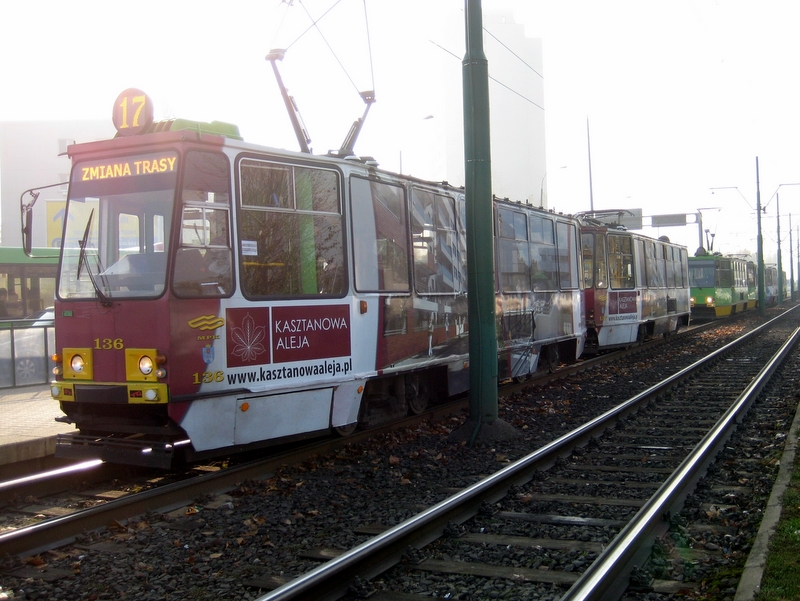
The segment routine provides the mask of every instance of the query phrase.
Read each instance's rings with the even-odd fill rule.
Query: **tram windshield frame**
[[[690,284],[691,288],[714,288],[716,284],[716,263],[712,260],[706,261],[693,261],[689,264]]]
[[[107,159],[76,162],[73,168],[66,210],[57,295],[62,300],[90,299],[151,298],[161,296],[166,289],[169,242],[178,178],[178,155],[174,150]]]

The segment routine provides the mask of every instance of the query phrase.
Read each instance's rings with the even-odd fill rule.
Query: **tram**
[[[233,124],[181,121],[153,122],[151,100],[139,90],[127,90],[117,99],[114,115],[116,138],[69,146],[71,172],[55,300],[56,358],[51,394],[78,432],[58,437],[55,455],[169,468],[179,457],[190,461],[336,431],[344,436],[361,426],[423,410],[429,401],[465,392],[469,384],[464,189],[380,170],[373,160],[340,152],[323,156],[264,147],[244,142]],[[560,361],[575,361],[583,351],[585,328],[581,306],[579,220],[496,198],[494,202],[497,287],[498,377],[520,378]],[[30,232],[30,206],[23,208],[23,231]]]
[[[586,352],[595,352],[629,345],[656,336],[677,332],[680,327],[688,325],[690,316],[688,260],[688,253],[685,247],[671,243],[664,237],[657,240],[638,233],[628,231],[612,220],[617,211],[582,214],[581,230],[583,265],[584,307],[587,329]]]
[[[767,306],[777,304],[779,296],[779,283],[778,278],[779,276],[777,266],[773,265],[765,265],[764,269],[765,287],[765,302]],[[783,276],[785,283],[785,274],[782,274]]]
[[[729,316],[746,310],[755,306],[757,288],[754,264],[740,257],[725,257],[718,254],[701,254],[689,258],[689,271],[691,287],[691,307],[692,317],[698,319],[711,319]]]

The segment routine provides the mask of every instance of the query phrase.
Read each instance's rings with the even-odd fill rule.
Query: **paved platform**
[[[63,415],[58,403],[51,396],[48,384],[6,389],[0,389],[0,415],[2,419],[0,426],[0,466],[49,456],[54,454],[56,435],[76,431],[73,425],[56,422],[55,417]]]

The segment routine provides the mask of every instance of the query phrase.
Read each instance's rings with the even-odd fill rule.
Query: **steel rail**
[[[633,519],[618,534],[571,588],[561,597],[561,601],[585,601],[619,599],[627,588],[629,576],[636,567],[641,567],[649,556],[653,541],[668,529],[670,516],[680,512],[687,497],[704,474],[756,398],[800,338],[800,328],[798,328],[734,402],[690,454],[639,511]]]
[[[552,465],[559,457],[566,456],[576,447],[584,444],[620,419],[634,412],[665,391],[752,338],[767,330],[777,321],[787,316],[793,308],[712,353],[583,425],[540,448],[490,476],[380,534],[257,599],[254,601],[288,601],[293,600],[334,601],[342,597],[355,580],[373,578],[399,562],[408,547],[421,548],[440,537],[450,522],[461,523],[474,516],[483,502],[493,503],[504,497],[511,486],[524,484],[530,481],[535,473]]]
[[[203,494],[224,492],[238,486],[243,480],[262,477],[285,464],[298,462],[308,457],[332,451],[353,443],[364,442],[382,430],[387,432],[406,427],[412,427],[427,419],[437,419],[465,409],[466,401],[458,401],[435,407],[422,414],[409,417],[345,437],[332,437],[298,449],[291,449],[263,459],[258,459],[216,472],[208,473],[116,499],[100,505],[0,534],[0,555],[33,554],[72,542],[77,534],[83,531],[105,526],[114,520],[122,520],[151,511],[165,511],[189,504]]]

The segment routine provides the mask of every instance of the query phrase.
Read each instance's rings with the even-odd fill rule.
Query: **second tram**
[[[592,352],[630,345],[657,335],[667,335],[688,324],[690,316],[688,262],[687,248],[662,239],[657,240],[602,221],[602,216],[584,216],[581,230],[583,262],[584,308],[586,313],[587,335],[586,352]]]

